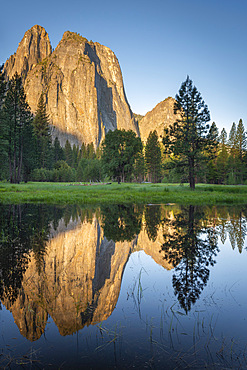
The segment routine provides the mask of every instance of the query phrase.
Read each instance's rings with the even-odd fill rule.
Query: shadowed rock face
[[[132,242],[118,242],[108,241],[104,236],[98,220],[95,215],[90,222],[71,221],[67,226],[61,219],[56,230],[51,229],[50,235],[51,239],[47,242],[46,251],[41,269],[38,270],[35,255],[31,253],[29,263],[22,282],[22,287],[15,302],[11,304],[7,297],[1,301],[12,313],[22,335],[31,341],[37,340],[43,334],[49,314],[58,328],[61,335],[70,335],[81,329],[86,325],[95,324],[105,320],[111,315],[118,301],[124,269],[131,253],[142,249],[158,263],[167,269],[173,268],[164,259],[160,251],[162,242],[162,227],[159,228],[155,243],[149,240],[147,234],[144,229]]]
[[[146,142],[150,132],[156,130],[159,137],[164,135],[164,128],[175,122],[177,119],[177,115],[174,114],[174,105],[175,99],[169,96],[168,98],[156,105],[154,109],[146,114],[139,122],[139,127],[141,139]]]
[[[99,144],[109,130],[120,129],[130,129],[139,134],[138,127],[135,121],[125,95],[121,70],[115,54],[108,48],[97,43],[90,42],[78,34],[67,31],[54,51],[52,51],[48,35],[43,27],[35,26],[26,32],[15,54],[10,57],[5,64],[4,69],[10,79],[16,71],[22,75],[28,102],[33,113],[37,108],[37,103],[42,90],[46,97],[47,111],[50,116],[52,127],[52,138],[58,137],[63,146],[68,138],[72,144],[89,143],[93,142],[95,146]]]

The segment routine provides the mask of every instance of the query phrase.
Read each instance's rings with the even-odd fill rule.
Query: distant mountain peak
[[[174,113],[174,106],[175,98],[169,97],[159,103],[139,121],[140,134],[143,141],[146,142],[150,132],[156,130],[159,137],[164,135],[164,128],[176,121],[177,117]]]

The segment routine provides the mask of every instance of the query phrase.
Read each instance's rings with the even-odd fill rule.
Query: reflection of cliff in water
[[[92,223],[87,222],[79,223],[73,230],[64,230],[47,242],[46,251],[43,260],[43,265],[39,276],[34,253],[32,253],[28,267],[24,275],[20,294],[13,305],[4,302],[11,311],[22,334],[32,341],[39,338],[46,324],[47,313],[52,317],[59,330],[61,335],[71,334],[80,329],[85,325],[104,320],[110,315],[117,302],[123,270],[133,243],[124,242],[115,244],[103,237],[102,231],[96,218],[94,217]],[[60,231],[63,225],[59,225]]]
[[[143,229],[132,241],[121,241],[117,242],[109,241],[104,237],[102,229],[95,215],[90,221],[72,221],[66,225],[61,219],[56,230],[51,229],[50,233],[52,237],[46,244],[46,250],[43,256],[42,264],[38,269],[36,254],[31,252],[29,261],[18,296],[13,305],[6,297],[3,302],[13,315],[21,333],[30,340],[36,340],[42,335],[49,315],[51,316],[58,328],[61,335],[66,335],[74,333],[86,325],[94,324],[107,319],[110,315],[117,303],[120,290],[123,271],[131,251],[142,249],[166,268],[171,269],[170,265],[166,263],[159,252],[162,238],[162,229],[160,228],[156,242],[149,241],[147,234]]]
[[[215,238],[217,233],[222,238],[223,228],[229,229],[231,223],[229,215],[224,218],[228,220],[225,227],[220,219],[220,214],[216,215],[206,208],[202,213],[190,208],[158,207],[115,206],[114,210],[106,208],[100,212],[84,214],[83,217],[72,210],[63,212],[63,218],[53,223],[48,217],[46,222],[41,223],[42,227],[29,237],[29,244],[25,245],[24,254],[30,252],[30,259],[25,258],[25,265],[20,282],[16,285],[16,295],[10,299],[8,292],[1,295],[3,304],[11,311],[22,335],[31,341],[39,338],[45,329],[49,314],[57,326],[61,335],[69,335],[88,325],[97,323],[108,318],[116,306],[121,286],[121,282],[125,266],[131,253],[137,250],[143,250],[154,259],[156,263],[169,270],[175,267],[173,280],[175,292],[182,306],[186,311],[190,309],[190,303],[197,299],[208,279],[208,269],[204,268],[214,256],[217,249]],[[243,240],[243,226],[245,219],[241,212],[241,221],[234,220],[235,226],[241,223],[241,235]],[[205,238],[200,236],[202,227],[206,232],[208,243],[205,250]],[[186,298],[185,291],[192,292]],[[188,271],[192,280],[187,279]],[[108,238],[104,237],[104,227]],[[115,241],[109,239],[115,235]],[[46,231],[49,224],[49,233]]]

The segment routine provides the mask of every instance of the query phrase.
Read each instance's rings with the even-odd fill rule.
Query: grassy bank
[[[31,183],[15,185],[7,183],[0,183],[0,202],[5,204],[10,203],[39,203],[62,204],[93,204],[114,203],[140,203],[144,204],[155,203],[201,204],[213,205],[216,204],[247,204],[247,186],[203,185],[205,184],[197,185],[195,191],[191,191],[187,185],[165,184],[119,184],[113,183],[109,185],[103,185],[101,184],[84,186],[79,184],[57,183]]]

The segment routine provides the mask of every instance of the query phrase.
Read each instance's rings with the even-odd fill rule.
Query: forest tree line
[[[80,147],[66,142],[65,147],[61,147],[58,137],[52,142],[49,117],[46,111],[46,97],[43,92],[40,96],[34,116],[27,103],[21,77],[16,74],[10,81],[6,82],[1,67],[0,74],[0,179],[16,183],[23,181],[78,182],[100,181],[111,180],[121,182],[163,182],[180,183],[192,181],[192,188],[196,182],[220,184],[238,184],[247,182],[247,153],[246,134],[242,118],[237,125],[233,123],[228,136],[224,128],[220,133],[215,123],[207,124],[210,118],[208,110],[201,97],[189,78],[183,83],[176,98],[177,104],[173,109],[185,112],[180,121],[165,129],[163,139],[159,138],[155,130],[150,132],[145,145],[133,131],[117,130],[108,132],[102,144],[95,150],[93,143],[87,145],[83,143]],[[188,96],[192,103],[188,108]]]

